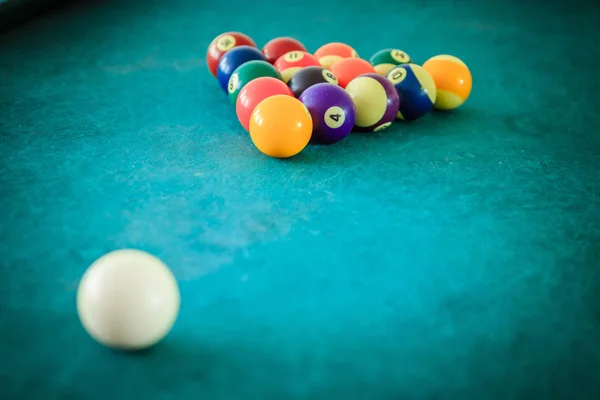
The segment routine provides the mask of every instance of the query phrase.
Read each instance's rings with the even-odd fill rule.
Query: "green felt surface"
[[[411,1],[380,3],[332,0],[325,7],[313,2],[202,2],[157,0],[141,2],[86,2],[58,10],[1,34],[0,49],[0,398],[4,399],[267,399],[356,400],[439,399],[600,399],[599,213],[600,161],[598,9],[592,3],[492,1]],[[475,84],[470,100],[457,112],[431,115],[410,125],[398,123],[382,133],[355,135],[334,146],[309,148],[291,161],[269,159],[257,151],[236,120],[233,109],[205,67],[204,52],[214,36],[229,29],[246,32],[261,45],[274,36],[292,35],[314,50],[327,41],[347,41],[365,58],[383,47],[400,47],[420,63],[435,54],[448,53],[461,57],[471,68]],[[105,252],[122,247],[137,247],[155,253],[171,266],[182,287],[182,310],[174,330],[160,346],[141,355],[118,354],[94,343],[81,328],[74,308],[77,283],[87,266]]]

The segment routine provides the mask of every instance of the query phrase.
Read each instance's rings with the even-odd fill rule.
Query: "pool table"
[[[356,0],[282,2],[153,0],[133,2],[107,0],[65,3],[1,32],[0,50],[0,399],[173,399],[234,400],[600,399],[600,151],[599,8],[591,2],[537,1],[396,1],[368,3]],[[261,46],[275,36],[294,36],[313,51],[326,42],[339,41],[352,45],[364,59],[384,47],[397,47],[409,53],[418,65],[435,54],[453,54],[467,63],[473,75],[473,90],[465,105],[451,112],[433,112],[414,122],[398,122],[378,133],[355,133],[333,145],[311,145],[289,160],[270,158],[258,151],[236,118],[234,109],[206,67],[205,52],[214,36],[230,30],[245,32]],[[163,341],[147,351],[132,353],[112,350],[95,342],[82,328],[75,305],[78,282],[89,265],[108,251],[132,247],[156,255],[172,269],[181,291],[181,310],[173,329]]]

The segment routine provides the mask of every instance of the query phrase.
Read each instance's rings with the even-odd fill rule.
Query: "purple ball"
[[[346,137],[352,130],[355,124],[356,112],[354,103],[351,97],[345,90],[338,86],[330,83],[319,83],[308,88],[300,95],[299,99],[307,108],[312,116],[313,124],[313,131],[311,139],[311,143],[324,144],[332,144],[340,141]]]
[[[400,99],[397,91],[394,85],[388,78],[375,73],[369,73],[360,75],[352,80],[345,88],[353,100],[356,110],[356,126],[357,130],[370,132],[377,131],[387,128],[395,119],[399,109],[400,103]]]

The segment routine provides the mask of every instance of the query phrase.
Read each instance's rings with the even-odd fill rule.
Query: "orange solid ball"
[[[339,84],[344,89],[352,80],[360,75],[368,73],[376,73],[375,68],[368,61],[358,58],[346,58],[334,64],[330,71],[338,78]]]
[[[240,123],[248,131],[252,113],[257,105],[265,99],[271,96],[278,95],[283,95],[294,96],[292,90],[282,81],[276,78],[270,77],[259,77],[246,84],[239,93],[236,103],[236,114]]]
[[[297,155],[307,146],[311,138],[313,127],[312,118],[307,108],[295,97],[284,95],[276,95],[267,98],[257,105],[252,114],[250,121],[250,136],[255,146],[266,155],[277,158],[287,158]]]

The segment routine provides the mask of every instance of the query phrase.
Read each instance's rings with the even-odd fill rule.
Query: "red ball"
[[[295,39],[290,37],[279,37],[269,41],[269,42],[265,44],[262,50],[263,54],[269,63],[274,64],[278,58],[287,53],[293,51],[301,51],[305,52],[307,51],[306,47],[302,43]]]
[[[248,36],[240,32],[225,32],[216,37],[211,43],[207,51],[206,60],[209,71],[215,78],[217,75],[217,69],[220,60],[225,53],[235,47],[240,46],[248,46],[257,47],[255,42]]]
[[[291,89],[281,80],[271,77],[261,77],[252,80],[243,87],[238,96],[236,103],[236,114],[240,122],[245,129],[249,132],[249,127],[251,116],[255,108],[262,100],[275,95],[288,95],[294,97]]]
[[[288,82],[293,74],[304,67],[313,66],[320,66],[318,59],[309,53],[304,51],[291,51],[278,58],[274,65],[277,70],[279,71],[284,82]]]

